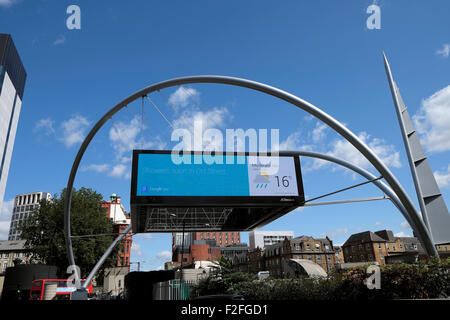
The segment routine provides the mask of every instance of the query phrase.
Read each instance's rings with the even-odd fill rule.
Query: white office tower
[[[283,241],[287,237],[288,239],[292,239],[294,235],[294,231],[252,231],[249,235],[249,239],[250,249],[254,249],[258,247],[261,249],[266,248],[264,247]]]
[[[20,232],[18,229],[18,225],[22,222],[37,209],[39,208],[39,203],[42,199],[49,200],[52,198],[50,193],[44,192],[37,192],[33,193],[21,194],[15,197],[13,210],[12,214],[8,240],[21,240],[20,236]]]
[[[0,34],[0,209],[3,205],[3,202],[14,143],[22,102],[26,78],[26,72],[12,40],[11,36],[6,34]]]

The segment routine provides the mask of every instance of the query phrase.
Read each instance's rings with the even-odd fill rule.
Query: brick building
[[[343,250],[345,262],[376,262],[381,265],[398,262],[415,262],[419,259],[426,259],[427,255],[421,245],[420,241],[415,237],[394,237],[392,230],[382,230],[374,232],[368,231],[351,235],[347,241],[343,244]],[[450,244],[442,244],[436,245],[439,255],[444,258],[450,255]]]
[[[336,254],[332,241],[328,238],[315,238],[305,235],[291,239],[286,238],[283,242],[266,247],[264,251],[264,261],[266,270],[269,271],[272,276],[279,277],[283,277],[283,266],[282,261],[292,259],[303,259],[311,261],[321,266],[324,270],[328,272],[334,269],[335,265],[339,261]]]
[[[360,262],[376,262],[381,265],[385,263],[385,258],[388,254],[386,243],[387,241],[375,233],[369,231],[365,231],[360,233],[351,235],[347,241],[342,246],[345,263]]]
[[[107,217],[111,219],[113,223],[113,233],[118,235],[123,232],[128,226],[131,222],[129,214],[125,210],[121,202],[121,198],[115,194],[111,194],[110,201],[102,201],[101,204],[102,207],[107,208]],[[132,242],[132,235],[131,230],[124,237],[119,245],[118,261],[117,259],[116,267],[130,267],[130,258]]]
[[[241,242],[240,232],[196,232],[192,234],[192,239],[195,240],[205,240],[212,239],[216,241],[216,245],[220,247],[225,247],[230,245],[237,244]]]
[[[194,232],[190,233],[178,233],[172,233],[172,267],[179,267],[183,258],[183,267],[194,263],[197,261],[215,261],[222,255],[221,250],[226,247],[230,247],[240,244],[240,232]],[[241,250],[241,246],[234,249],[233,248],[225,249],[226,255],[232,251]]]

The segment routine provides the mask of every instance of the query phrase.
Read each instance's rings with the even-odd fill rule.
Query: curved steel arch
[[[376,185],[382,192],[386,194],[393,203],[402,214],[413,229],[417,234],[417,230],[415,229],[407,211],[395,193],[385,184],[379,180],[375,180],[377,177],[368,171],[349,162],[331,155],[316,152],[306,151],[279,151],[280,156],[284,154],[288,155],[292,155],[292,154],[300,156],[320,159],[337,164],[355,172],[362,176],[368,180],[373,180],[372,183]]]
[[[196,83],[206,83],[225,84],[242,87],[265,93],[278,98],[294,105],[307,112],[322,121],[342,136],[363,154],[363,155],[379,172],[387,182],[395,193],[409,214],[413,228],[418,231],[418,235],[421,239],[426,251],[429,256],[439,256],[428,231],[420,217],[414,205],[404,189],[396,178],[376,154],[359,138],[342,124],[322,110],[308,102],[292,94],[277,88],[261,83],[245,79],[232,77],[212,75],[201,75],[199,76],[190,76],[172,79],[157,83],[140,90],[132,95],[123,100],[107,112],[94,126],[86,137],[79,149],[72,166],[67,185],[66,194],[64,224],[66,244],[70,264],[75,265],[72,247],[70,224],[70,208],[73,183],[81,160],[87,147],[97,132],[106,122],[110,118],[121,109],[138,98],[159,90],[180,85]]]
[[[279,151],[280,155],[286,154],[290,156],[293,154],[299,156],[322,159],[326,161],[332,162],[355,172],[362,176],[368,180],[374,180],[371,182],[376,185],[381,191],[385,193],[402,214],[411,226],[411,220],[406,210],[394,192],[382,182],[374,179],[378,178],[368,171],[342,159],[326,154],[316,152],[302,151]],[[96,273],[117,243],[122,239],[131,228],[131,223],[124,232],[119,235],[105,252],[94,267],[86,279],[86,280],[82,287],[86,288]]]

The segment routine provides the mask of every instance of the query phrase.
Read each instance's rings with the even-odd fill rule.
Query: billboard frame
[[[207,152],[211,156],[219,155],[246,156],[255,156],[259,157],[263,156],[272,157],[289,157],[293,158],[297,185],[298,196],[137,196],[137,181],[138,159],[138,154],[171,154],[173,151],[165,150],[133,150],[130,198],[130,204],[143,205],[155,207],[244,207],[301,206],[304,204],[305,200],[301,169],[300,160],[294,153],[287,154],[254,152]],[[180,153],[192,155],[204,155],[205,152],[199,151],[184,151],[180,150]]]

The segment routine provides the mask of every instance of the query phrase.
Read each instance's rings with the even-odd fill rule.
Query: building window
[[[310,244],[306,244],[306,250],[310,250]]]
[[[378,247],[381,251],[382,248],[381,243],[378,243]]]

